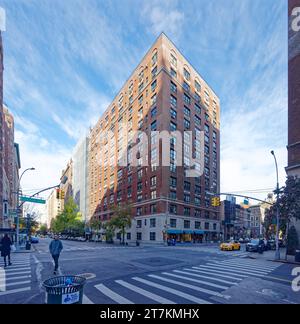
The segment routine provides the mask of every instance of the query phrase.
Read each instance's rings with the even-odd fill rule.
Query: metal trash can
[[[57,276],[44,281],[43,286],[46,291],[46,304],[82,304],[83,294],[83,288],[86,281],[85,277],[75,276]]]
[[[299,262],[300,264],[300,250],[296,250],[295,261],[295,262]]]

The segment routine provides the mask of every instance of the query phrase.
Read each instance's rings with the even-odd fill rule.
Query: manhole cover
[[[78,274],[78,276],[83,277],[87,280],[92,279],[96,277],[96,275],[92,273],[84,273],[82,274]]]
[[[284,299],[287,297],[281,293],[275,291],[271,289],[263,289],[261,292],[263,295],[274,298],[279,299]]]

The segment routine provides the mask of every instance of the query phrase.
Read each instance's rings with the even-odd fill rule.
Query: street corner
[[[224,304],[300,304],[300,292],[295,292],[292,287],[292,281],[289,285],[272,281],[256,278],[251,277],[244,280],[237,286],[232,287],[223,293],[225,297],[224,298],[216,297],[211,298],[217,302]]]

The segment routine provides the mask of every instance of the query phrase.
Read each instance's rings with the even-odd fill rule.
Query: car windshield
[[[259,244],[259,240],[251,240],[251,244]]]

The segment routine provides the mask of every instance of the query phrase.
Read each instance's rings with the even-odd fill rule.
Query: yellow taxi
[[[220,250],[223,251],[240,251],[241,249],[241,244],[239,242],[235,241],[228,241],[230,242],[222,243],[220,246]]]

